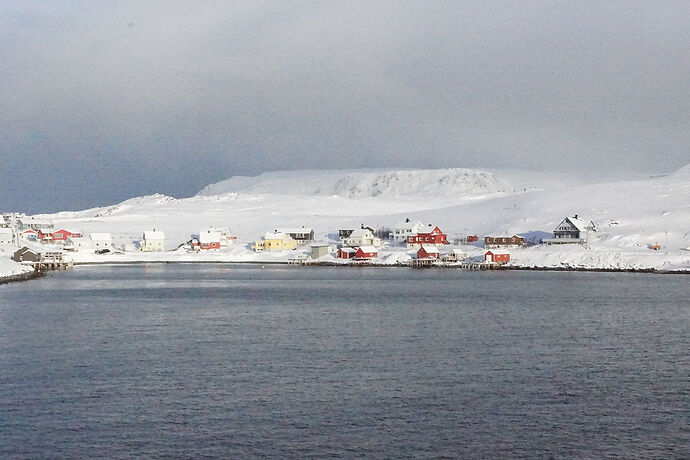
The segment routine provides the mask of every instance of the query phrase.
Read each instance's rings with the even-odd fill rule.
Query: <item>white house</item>
[[[342,246],[349,247],[371,246],[378,247],[382,246],[380,238],[376,237],[370,227],[363,226],[362,228],[354,230],[350,235],[342,239]]]
[[[395,244],[405,244],[408,236],[413,236],[418,234],[426,226],[420,221],[412,221],[408,218],[403,222],[398,223],[393,229],[393,240]]]
[[[278,228],[277,230],[286,234],[296,241],[297,241],[298,245],[304,245],[313,242],[315,234],[314,229],[310,227],[303,227],[285,228]]]
[[[220,232],[220,244],[221,248],[233,245],[237,237],[232,235],[231,229],[228,227],[223,227],[214,230]]]
[[[79,252],[79,251],[91,249],[91,241],[89,238],[79,237],[71,237],[66,240],[63,249],[67,251],[72,251]]]
[[[164,232],[154,230],[144,232],[142,241],[140,243],[140,250],[144,252],[151,252],[162,251],[164,250],[165,236]]]
[[[110,233],[90,233],[89,238],[92,248],[97,250],[100,249],[108,248],[108,249],[112,248],[112,237]]]
[[[572,217],[567,217],[562,220],[554,230],[554,238],[543,239],[542,241],[547,244],[578,244],[587,243],[589,236],[597,231],[595,224],[590,220],[581,219],[577,214]]]
[[[203,250],[216,250],[221,248],[221,232],[210,229],[200,231],[198,240],[199,244],[198,249]]]

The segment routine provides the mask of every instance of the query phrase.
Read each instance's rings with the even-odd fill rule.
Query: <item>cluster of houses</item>
[[[362,224],[357,229],[338,229],[338,242],[334,245],[323,242],[314,242],[314,229],[305,227],[293,229],[280,228],[267,232],[262,239],[255,241],[252,247],[255,251],[279,251],[294,250],[310,243],[312,259],[318,259],[333,252],[336,258],[357,262],[366,262],[379,257],[379,251],[382,245],[382,238],[373,227]],[[394,227],[387,238],[387,243],[416,250],[416,260],[426,262],[460,262],[465,256],[460,249],[451,247],[447,235],[437,226],[407,219]],[[564,218],[554,231],[554,238],[544,239],[543,244],[582,244],[586,242],[590,232],[596,232],[596,228],[592,222],[583,220],[576,216]],[[484,236],[484,264],[505,264],[510,262],[510,249],[522,247],[527,244],[525,238],[519,235],[505,236]],[[465,237],[465,242],[470,243],[478,242],[478,237],[474,235]]]
[[[462,251],[449,243],[448,236],[439,226],[406,219],[385,234],[363,223],[357,228],[343,228],[338,230],[337,242],[316,242],[314,229],[310,227],[278,228],[267,232],[250,246],[256,252],[290,251],[307,246],[311,247],[311,259],[317,259],[331,254],[340,259],[355,262],[365,262],[378,258],[382,245],[404,247],[415,252],[417,262],[460,262],[465,256]],[[58,246],[65,251],[93,251],[101,254],[116,251],[131,251],[154,252],[165,250],[166,237],[164,232],[155,229],[144,231],[140,240],[114,246],[112,234],[104,232],[84,234],[76,229],[55,228],[52,222],[27,217],[21,214],[7,213],[0,222],[0,244],[19,244],[20,238]],[[588,244],[590,233],[597,232],[594,224],[575,215],[563,219],[554,230],[552,238],[542,239],[542,244]],[[226,249],[234,244],[236,238],[227,227],[219,228],[210,227],[202,229],[182,246],[191,252],[216,251]],[[503,264],[510,262],[510,249],[518,248],[526,244],[525,238],[519,235],[505,236],[484,236],[484,263]],[[479,244],[477,235],[465,237],[464,242]]]
[[[53,222],[41,219],[27,218],[24,214],[12,213],[5,213],[0,224],[0,244],[19,246],[22,240],[37,242],[54,247],[67,252],[74,252],[91,251],[102,254],[118,251],[128,251],[157,252],[165,250],[166,236],[164,232],[156,229],[144,231],[139,240],[122,243],[116,247],[111,233],[105,232],[94,232],[85,234],[75,229],[55,228]],[[187,246],[190,251],[222,250],[233,244],[236,239],[231,233],[230,228],[204,228],[188,242]]]

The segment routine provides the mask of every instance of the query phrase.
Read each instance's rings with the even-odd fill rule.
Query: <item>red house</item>
[[[372,246],[362,246],[356,249],[354,258],[361,260],[369,259],[378,257],[378,253],[376,248]]]
[[[417,252],[417,259],[440,259],[440,252],[436,246],[428,245],[423,245]]]
[[[37,234],[39,239],[43,242],[49,243],[54,242],[63,242],[70,238],[78,238],[82,237],[81,232],[71,232],[65,229],[61,229],[53,232],[44,232],[39,229]]]
[[[343,248],[339,248],[337,254],[337,258],[344,259],[351,259],[355,257],[356,251],[354,248],[348,247],[341,247]]]
[[[21,233],[21,237],[33,240],[37,239],[38,235],[38,231],[31,229],[29,229],[24,231]]]
[[[421,247],[422,245],[426,245],[449,244],[447,241],[447,235],[445,234],[436,226],[429,232],[420,232],[416,235],[410,236],[407,237],[407,243],[408,247]]]
[[[484,255],[484,261],[486,262],[493,263],[502,264],[506,263],[510,261],[510,253],[502,253],[487,251]]]
[[[81,232],[71,232],[65,229],[61,229],[56,231],[52,232],[52,237],[54,241],[65,241],[70,238],[80,238],[83,236]]]
[[[198,250],[213,250],[220,249],[221,245],[221,233],[217,231],[208,230],[200,232],[198,242],[199,241]]]

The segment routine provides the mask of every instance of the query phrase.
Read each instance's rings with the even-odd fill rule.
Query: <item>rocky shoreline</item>
[[[44,272],[31,271],[31,272],[1,277],[0,278],[0,285],[5,284],[16,282],[26,281],[44,276]]]

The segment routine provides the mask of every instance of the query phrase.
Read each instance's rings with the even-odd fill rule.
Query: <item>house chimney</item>
[[[578,214],[575,214],[574,217],[576,220],[578,218]]]
[[[408,218],[406,218],[405,222],[408,223],[410,222],[410,219]]]

